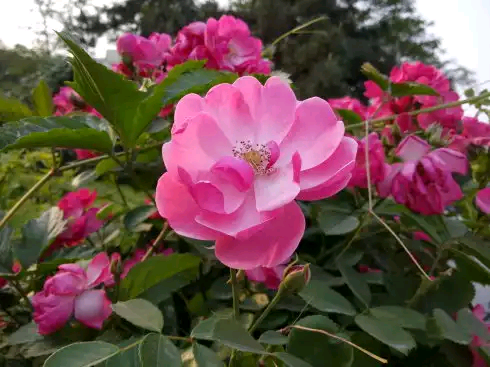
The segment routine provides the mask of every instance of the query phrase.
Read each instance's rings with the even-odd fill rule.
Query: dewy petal
[[[462,174],[466,174],[468,167],[468,163],[467,159],[465,155],[452,149],[446,148],[440,148],[431,152],[429,155],[437,157],[441,161],[442,161],[446,167],[450,172],[456,172]]]
[[[344,135],[344,123],[338,120],[335,114],[328,103],[324,100],[318,97],[314,97],[299,103],[296,110],[296,114],[294,124],[284,140],[280,145],[281,155],[278,164],[285,159],[289,159],[295,151],[298,151],[302,160],[302,169],[305,170],[312,168],[322,163],[335,151],[342,140]]]
[[[254,173],[253,169],[249,163],[240,158],[229,156],[224,156],[211,168],[211,172],[223,180],[228,182],[235,186],[238,190],[243,192],[248,190],[252,185],[254,177]]]
[[[257,176],[254,182],[254,187],[257,211],[261,212],[273,210],[281,207],[293,201],[300,191],[300,186],[297,178],[301,168],[301,160],[299,163],[291,161],[287,166],[275,168],[275,170],[268,174]]]
[[[214,117],[219,127],[227,138],[233,144],[243,140],[252,140],[259,128],[257,122],[253,120],[248,106],[241,91],[236,87],[230,84],[221,84],[212,88],[207,94],[205,98],[205,111],[209,114]]]
[[[87,288],[91,288],[106,282],[113,277],[111,272],[110,267],[111,262],[106,252],[101,252],[92,259],[88,265],[86,270],[87,282]]]
[[[104,290],[88,290],[75,299],[74,308],[74,317],[86,326],[97,329],[102,329],[103,323],[112,313],[111,303],[109,299],[108,299]]]
[[[175,108],[174,121],[172,128],[172,133],[177,133],[183,129],[186,125],[189,119],[193,119],[196,115],[203,111],[204,107],[203,99],[201,96],[191,93],[193,94],[188,94],[181,99]]]
[[[252,189],[247,194],[243,203],[236,211],[230,214],[220,214],[207,211],[201,211],[196,218],[196,222],[204,226],[213,230],[229,236],[236,236],[241,232],[260,225],[270,220],[274,217],[275,213],[259,213],[256,208],[255,195]]]
[[[479,191],[476,196],[475,202],[478,207],[482,212],[486,214],[490,214],[490,186],[489,188],[485,188]]]
[[[305,218],[299,206],[296,202],[291,202],[285,206],[280,215],[268,222],[258,231],[247,238],[242,239],[238,239],[228,236],[221,237],[216,241],[215,252],[218,259],[227,266],[236,269],[242,269],[246,270],[253,269],[259,266],[269,267],[273,267],[283,263],[289,259],[296,249],[304,233],[305,227]]]
[[[357,151],[357,142],[353,139],[348,137],[344,137],[333,154],[327,159],[319,165],[310,169],[302,171],[300,174],[300,185],[302,191],[312,189],[321,186],[339,176],[346,177],[344,176],[349,175],[354,167]],[[336,183],[339,180],[335,180]]]
[[[199,171],[208,171],[221,157],[232,154],[232,146],[213,118],[205,113],[200,113],[189,121],[187,127],[183,131],[178,134],[173,136],[171,141],[163,145],[162,150],[163,160],[168,171],[175,175],[178,174],[177,170],[177,166],[183,167],[194,179]]]
[[[196,222],[195,217],[199,214],[201,210],[193,199],[185,185],[179,182],[177,178],[173,177],[171,173],[167,172],[162,175],[157,184],[155,200],[156,200],[157,208],[161,216],[167,219],[169,224],[176,233],[187,237],[204,240],[213,240],[217,237],[215,232]]]
[[[395,154],[406,162],[420,159],[430,151],[430,145],[424,140],[414,135],[411,135],[404,138],[400,143],[395,151]]]

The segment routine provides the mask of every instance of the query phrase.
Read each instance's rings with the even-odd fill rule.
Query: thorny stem
[[[265,318],[272,310],[281,298],[283,292],[282,292],[280,288],[279,290],[271,301],[260,315],[254,322],[250,328],[248,329],[249,333],[253,333],[255,330]]]
[[[7,213],[0,222],[0,231],[7,223],[23,205],[26,201],[44,185],[55,173],[55,169],[53,168],[48,171],[40,180],[25,193]]]
[[[168,228],[169,227],[168,222],[165,222],[162,229],[150,248],[148,250],[142,259],[142,262],[148,259],[158,246],[164,237]]]
[[[332,334],[324,330],[310,328],[298,325],[293,325],[289,328],[294,328],[306,331],[314,332],[323,334],[330,337],[341,341],[355,348],[369,356],[374,359],[384,364],[388,364],[388,360],[385,359],[380,357],[373,353],[357,345],[346,339],[334,334]]]
[[[454,102],[447,103],[434,106],[422,109],[406,112],[407,115],[411,116],[415,116],[424,113],[428,113],[437,111],[442,109],[456,107],[468,103],[473,103],[490,97],[490,91],[477,96]],[[346,126],[346,130],[351,130],[365,125],[366,121],[371,124],[393,120],[400,115],[398,114],[392,115],[376,119],[369,119],[363,122],[359,123],[353,124]]]

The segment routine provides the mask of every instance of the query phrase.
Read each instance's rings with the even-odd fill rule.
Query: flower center
[[[271,153],[267,146],[263,144],[253,144],[249,141],[239,141],[232,151],[234,156],[242,159],[248,162],[253,168],[255,173],[260,175],[268,173],[272,170],[269,166],[269,164],[271,157]]]

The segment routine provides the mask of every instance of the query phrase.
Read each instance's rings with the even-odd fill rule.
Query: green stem
[[[257,318],[249,329],[249,333],[253,333],[260,324],[276,305],[279,301],[282,296],[283,291],[279,290],[271,301],[258,318]]]
[[[477,96],[459,101],[442,104],[423,109],[406,112],[407,115],[411,116],[415,116],[424,113],[428,113],[433,112],[447,108],[456,107],[468,103],[473,103],[490,97],[490,91]],[[346,126],[346,130],[351,130],[365,125],[366,121],[371,124],[393,120],[400,115],[398,114],[392,115],[376,119],[369,119],[360,123],[352,124]]]
[[[329,19],[328,18],[327,16],[323,16],[312,20],[297,27],[285,33],[272,42],[271,46],[274,46],[289,36],[298,32],[306,28],[315,23],[325,20]]]
[[[142,262],[149,258],[151,255],[155,250],[164,237],[169,226],[168,223],[169,222],[165,222],[161,231],[150,248],[148,250],[144,256],[141,261]]]
[[[230,273],[231,283],[233,298],[233,315],[234,319],[238,321],[239,319],[239,293],[237,277],[237,270],[233,269],[230,268]]]
[[[0,222],[0,231],[7,223],[15,214],[29,198],[41,188],[44,184],[48,182],[55,172],[55,169],[52,169],[47,173],[33,186],[25,193],[7,213]]]

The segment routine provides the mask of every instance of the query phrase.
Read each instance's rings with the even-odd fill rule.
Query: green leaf
[[[442,244],[446,242],[449,238],[449,236],[445,229],[444,220],[443,222],[442,216],[437,215],[425,216],[417,214],[412,212],[408,209],[404,207],[401,219],[402,223],[422,230],[427,234],[438,244]]]
[[[167,256],[163,255],[159,255],[151,257],[145,261],[137,264],[131,269],[126,277],[121,281],[120,288],[120,299],[122,301],[138,297],[141,294],[161,282],[188,270],[195,269],[196,275],[200,260],[198,257],[188,254],[172,254]]]
[[[484,264],[488,267],[490,267],[490,241],[485,240],[480,237],[471,234],[457,239],[457,241],[464,245],[468,249],[470,254],[475,256]]]
[[[139,348],[140,340],[133,337],[129,339],[122,342],[117,345],[120,349],[119,353],[105,361],[106,362],[98,367],[141,367],[141,362],[139,354]]]
[[[131,210],[125,216],[123,221],[125,226],[129,231],[133,231],[136,227],[147,219],[153,214],[155,213],[156,209],[153,205],[144,205]]]
[[[159,304],[169,298],[172,294],[190,283],[196,279],[197,273],[197,266],[189,269],[164,280],[159,282],[159,283],[141,293],[139,297],[147,300],[155,304]]]
[[[118,354],[120,350],[117,346],[104,342],[93,341],[91,342],[80,342],[69,345],[60,349],[45,360],[43,367],[63,367],[67,366],[74,367],[89,367],[94,366]]]
[[[195,361],[198,367],[223,367],[224,365],[223,361],[221,361],[216,353],[210,349],[204,346],[197,343],[193,343],[193,347],[192,348]]]
[[[469,309],[465,308],[458,311],[456,319],[457,319],[457,323],[458,327],[468,334],[477,336],[485,341],[490,341],[490,332],[487,326],[472,313]]]
[[[335,109],[335,111],[347,125],[352,124],[357,124],[362,122],[363,120],[360,115],[359,115],[355,112],[351,110],[343,109]]]
[[[11,273],[12,271],[13,259],[13,255],[11,239],[12,234],[14,230],[8,225],[0,230],[0,272],[5,273]]]
[[[352,365],[353,361],[353,348],[348,345],[321,333],[297,329],[293,328],[289,334],[288,353],[300,359],[305,361],[314,367],[323,367],[327,365],[338,367],[348,367]],[[299,321],[296,325],[318,330],[323,330],[332,334],[337,334],[338,330],[338,326],[325,316],[316,315],[306,317]],[[343,338],[350,339],[347,335],[342,335]]]
[[[385,347],[384,345],[366,333],[361,331],[359,331],[354,333],[351,337],[352,342],[368,351],[377,355],[378,356],[383,356]],[[371,357],[357,349],[354,349],[354,362],[353,366],[366,367],[378,367],[389,366]]]
[[[215,315],[199,323],[191,332],[191,337],[198,339],[217,341],[232,348],[242,351],[262,354],[264,353],[264,349],[261,344],[257,341],[235,320],[227,318],[221,318]]]
[[[359,220],[355,217],[350,215],[338,212],[328,212],[322,209],[318,217],[318,223],[320,228],[327,236],[336,235],[343,235],[353,231],[357,228],[359,224]]]
[[[52,97],[52,93],[49,87],[45,81],[41,79],[37,86],[33,91],[33,100],[36,111],[38,116],[44,117],[51,116],[53,112],[54,108]]]
[[[426,95],[437,96],[440,94],[436,90],[424,84],[420,84],[415,82],[405,82],[403,83],[392,83],[390,87],[391,87],[391,95],[394,97],[412,96],[419,95]]]
[[[376,318],[380,320],[387,320],[395,323],[402,327],[412,329],[418,329],[425,330],[426,320],[424,316],[418,312],[411,309],[397,306],[381,306],[374,308],[370,309],[370,313]]]
[[[338,269],[346,281],[347,284],[356,297],[368,308],[371,301],[371,293],[369,287],[367,283],[362,276],[347,263],[343,260],[343,256],[337,260]]]
[[[153,333],[146,336],[139,347],[139,353],[143,367],[181,367],[182,365],[181,355],[177,347],[166,337],[162,335]]]
[[[104,129],[103,122],[94,117],[84,116],[76,116],[70,117],[64,116],[46,117],[47,118],[35,117],[28,118],[15,122],[7,123],[0,126],[0,150],[26,148],[56,147],[88,149],[108,153],[112,152],[112,142],[108,134]]]
[[[148,301],[143,299],[134,299],[124,302],[118,302],[112,305],[112,308],[115,313],[133,324],[142,328],[153,331],[161,332],[164,322],[162,313],[158,308]]]
[[[308,284],[299,294],[308,304],[323,312],[327,312],[338,313],[352,316],[356,314],[354,307],[350,304],[348,300],[338,293],[334,291],[322,280],[317,280],[312,278]]]
[[[454,249],[452,250],[454,259],[456,262],[458,271],[467,279],[484,285],[490,285],[490,273],[488,269],[480,264],[477,260],[472,257],[467,255],[460,251]]]
[[[384,320],[380,320],[372,316],[362,315],[357,315],[355,319],[356,324],[363,330],[372,336],[376,339],[406,355],[414,348],[417,346],[412,336],[395,323]]]
[[[287,344],[288,340],[287,336],[284,335],[279,332],[271,330],[264,332],[260,337],[258,341],[263,344],[276,345],[282,345]]]
[[[273,353],[273,355],[281,360],[286,366],[291,367],[310,367],[312,366],[308,363],[290,354],[283,352],[279,352],[277,353]]]
[[[8,345],[15,345],[29,343],[44,339],[43,335],[38,334],[37,324],[32,321],[32,322],[22,326],[8,337]]]
[[[37,262],[38,258],[42,253],[50,244],[53,239],[64,230],[66,221],[63,218],[63,211],[57,207],[53,207],[42,214],[39,218],[31,220],[22,228],[22,240],[16,243],[14,250],[15,255],[20,262],[23,268],[27,268],[31,265]]]
[[[385,91],[389,89],[390,83],[389,79],[378,70],[371,64],[366,62],[361,67],[361,72],[370,80],[376,83],[381,89]]]
[[[9,121],[16,120],[32,116],[33,114],[29,107],[18,100],[12,99],[0,98],[0,120],[5,120]]]
[[[95,168],[95,171],[97,175],[101,176],[105,173],[111,171],[115,169],[120,169],[120,167],[118,163],[114,160],[112,158],[108,158],[108,159],[103,160],[98,163]]]
[[[458,344],[467,345],[469,344],[472,338],[469,333],[464,332],[464,329],[461,329],[451,317],[441,309],[434,309],[433,313],[437,323],[442,331],[442,334],[445,339],[452,341]]]

